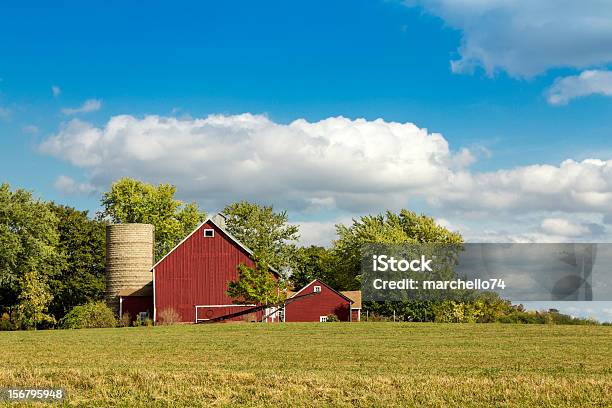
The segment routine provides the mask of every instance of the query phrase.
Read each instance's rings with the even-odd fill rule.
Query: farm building
[[[329,315],[334,315],[341,321],[360,321],[361,295],[361,291],[342,292],[338,292],[320,280],[315,279],[297,292],[293,293],[288,293],[288,300],[294,299],[299,296],[308,293],[316,293],[316,296],[306,297],[297,301],[286,304],[284,308],[284,321],[289,322],[308,322],[317,321],[322,322],[327,321]]]
[[[224,229],[225,221],[223,215],[217,215],[204,222],[160,260],[148,269],[149,282],[144,285],[124,287],[115,284],[109,295],[109,302],[118,297],[118,311],[120,315],[128,313],[131,319],[151,317],[156,323],[172,312],[179,321],[196,323],[221,320],[274,321],[324,321],[321,317],[334,314],[342,321],[360,321],[361,296],[359,291],[339,293],[318,279],[295,293],[290,293],[284,307],[264,310],[252,304],[235,304],[226,294],[229,282],[238,279],[237,266],[242,263],[254,267],[253,252]],[[277,271],[272,271],[275,277],[279,276]],[[142,275],[141,267],[136,273]]]

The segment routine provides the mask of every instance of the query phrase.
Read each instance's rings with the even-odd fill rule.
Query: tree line
[[[109,223],[149,223],[155,226],[155,260],[161,258],[206,218],[206,213],[195,203],[185,203],[175,198],[176,188],[169,184],[152,185],[130,178],[123,178],[115,182],[101,197],[102,210],[95,214],[36,198],[28,191],[19,188],[12,190],[7,183],[0,186],[0,328],[46,328],[58,325],[74,307],[103,300],[105,288],[105,226]],[[462,236],[437,224],[433,218],[407,210],[364,216],[354,219],[350,225],[336,225],[337,235],[330,248],[318,246],[299,247],[299,226],[290,224],[286,211],[275,212],[273,207],[243,201],[229,204],[222,211],[226,217],[226,229],[253,252],[256,266],[251,269],[242,264],[238,268],[239,279],[229,284],[228,295],[237,300],[251,300],[267,304],[278,302],[284,295],[284,289],[297,290],[316,278],[320,279],[337,290],[356,290],[360,288],[360,248],[367,243],[401,244],[410,243],[463,243]],[[492,321],[541,322],[518,306],[514,306],[492,293],[462,302],[365,302],[363,313],[378,319],[394,318],[405,321],[486,322]],[[558,313],[545,321],[579,323],[588,321],[560,318]],[[278,280],[271,278],[270,269],[279,272],[282,278]]]

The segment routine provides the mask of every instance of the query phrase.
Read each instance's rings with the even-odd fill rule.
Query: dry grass
[[[65,387],[69,396],[68,405],[97,406],[291,406],[376,406],[523,407],[612,406],[612,327],[517,325],[402,324],[386,323],[326,323],[322,324],[230,324],[26,332],[1,332],[0,341],[4,352],[0,368],[0,387]]]

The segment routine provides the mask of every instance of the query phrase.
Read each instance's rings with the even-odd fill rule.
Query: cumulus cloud
[[[177,185],[184,198],[197,200],[208,208],[220,208],[229,201],[246,199],[275,204],[293,211],[343,211],[349,213],[371,212],[410,206],[416,200],[444,210],[466,213],[494,214],[545,211],[608,213],[612,205],[612,161],[589,159],[581,161],[567,160],[558,165],[532,165],[490,172],[473,172],[467,166],[475,159],[468,149],[452,151],[444,137],[411,124],[338,117],[312,122],[300,119],[288,124],[276,123],[263,116],[245,114],[233,116],[213,115],[205,118],[187,119],[153,116],[141,118],[125,115],[112,117],[104,127],[98,127],[76,119],[67,123],[54,135],[46,139],[40,147],[42,152],[61,158],[85,170],[92,186],[102,190],[120,176],[134,176],[150,182],[170,182]]]
[[[343,219],[337,219],[339,220],[326,222],[312,221],[304,221],[292,223],[294,225],[299,225],[300,231],[300,241],[301,245],[306,246],[314,245],[321,246],[329,246],[332,241],[336,238],[336,231],[335,224],[347,224],[351,220]]]
[[[590,233],[591,231],[588,226],[577,223],[574,223],[562,218],[547,218],[542,221],[541,226],[543,232],[547,234],[568,237],[579,237]]]
[[[54,84],[51,88],[52,93],[55,98],[61,94],[61,88],[59,86],[55,85]]]
[[[450,174],[446,184],[434,187],[429,199],[431,204],[465,210],[511,211],[515,212],[536,211],[591,212],[605,213],[612,205],[612,160],[586,159],[580,162],[569,159],[562,162],[559,166],[549,165],[531,165],[489,172],[475,173],[467,171],[459,171]]]
[[[608,96],[612,96],[612,71],[591,70],[587,70],[576,76],[569,76],[557,79],[553,85],[547,90],[547,99],[550,104],[555,105],[564,105],[573,99],[590,95],[597,94]]]
[[[73,179],[69,177],[64,175],[60,175],[54,182],[54,186],[56,189],[64,194],[70,195],[79,194],[89,194],[95,192],[96,188],[92,185],[88,183],[78,183]]]
[[[245,198],[282,201],[289,207],[303,209],[311,207],[369,208],[385,199],[406,203],[406,193],[444,182],[452,169],[460,169],[468,162],[465,150],[456,154],[450,151],[447,141],[439,134],[431,133],[410,123],[357,120],[336,117],[312,123],[299,119],[287,125],[275,123],[263,116],[244,114],[232,116],[215,115],[200,119],[179,119],[168,117],[148,116],[141,119],[126,115],[112,117],[103,129],[79,120],[73,120],[64,125],[57,134],[44,141],[41,150],[87,170],[93,185],[105,186],[115,178],[126,175],[136,176],[153,182],[170,181],[178,185],[180,190],[190,197],[207,201],[215,207],[232,199]]]
[[[62,113],[66,115],[72,115],[82,113],[87,113],[96,111],[100,109],[102,105],[101,100],[95,99],[87,99],[80,107],[74,108],[66,108],[62,109]]]
[[[530,77],[556,67],[571,67],[581,69],[612,62],[612,8],[607,0],[537,0],[406,0],[408,6],[421,6],[427,11],[442,18],[451,27],[460,30],[462,34],[461,44],[458,50],[459,58],[450,63],[454,72],[468,72],[479,66],[491,75],[498,70],[503,70],[515,77]]]

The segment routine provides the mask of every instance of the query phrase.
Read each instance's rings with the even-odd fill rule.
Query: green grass
[[[64,387],[68,394],[67,405],[106,406],[315,406],[447,406],[451,407],[512,406],[529,407],[612,406],[612,327],[586,326],[363,323],[325,323],[321,324],[227,324],[141,328],[0,332],[3,356],[0,366],[0,387]]]

